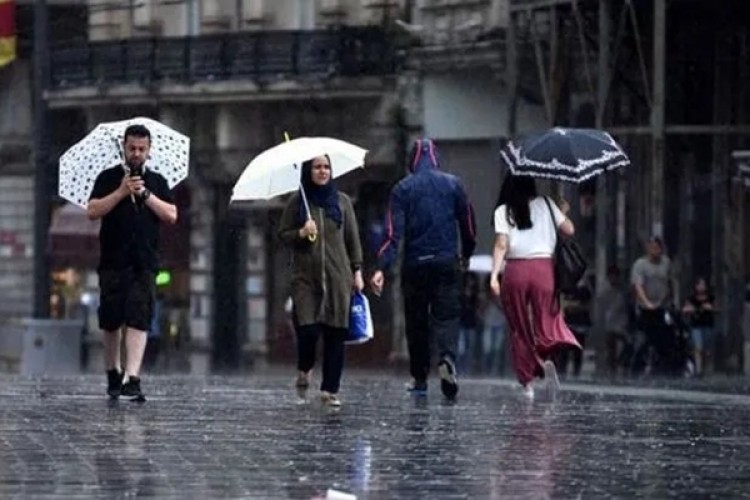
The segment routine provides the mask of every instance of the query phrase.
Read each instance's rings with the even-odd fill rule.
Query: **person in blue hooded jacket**
[[[404,242],[402,277],[407,340],[411,375],[414,379],[408,390],[420,394],[426,393],[431,355],[430,351],[431,339],[435,337],[439,357],[438,370],[441,381],[441,390],[446,398],[455,399],[458,387],[455,365],[460,315],[461,260],[466,263],[475,249],[475,219],[472,207],[458,177],[441,171],[436,148],[432,140],[422,139],[415,141],[409,157],[409,174],[393,188],[385,223],[386,232],[384,241],[377,254],[377,270],[372,274],[371,285],[375,293],[381,293],[385,282],[384,272],[390,268],[396,259],[400,240]]]

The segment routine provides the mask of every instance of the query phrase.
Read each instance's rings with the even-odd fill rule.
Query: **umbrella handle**
[[[120,143],[116,137],[112,137],[119,154],[122,165],[125,171],[127,176],[131,176],[131,169],[127,164],[124,158],[124,154],[122,149]],[[136,202],[133,193],[130,194],[131,203],[135,205]]]
[[[300,184],[300,191],[306,211],[307,212],[308,220],[312,220],[312,218],[309,206],[306,195],[302,186]],[[311,242],[315,242],[317,239],[317,234],[311,234],[306,238]],[[291,140],[288,132],[284,132],[284,137],[286,142],[290,142]]]
[[[300,192],[303,202],[307,215],[307,220],[312,220],[311,214],[308,201],[303,187],[300,184]],[[311,242],[315,242],[317,238],[317,234],[308,234],[307,239]]]

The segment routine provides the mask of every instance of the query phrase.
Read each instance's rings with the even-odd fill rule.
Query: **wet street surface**
[[[107,404],[103,375],[33,380],[0,375],[0,498],[57,497],[102,497],[311,499],[331,488],[371,499],[506,498],[750,498],[750,398],[740,395],[585,385],[568,385],[552,403],[541,387],[533,404],[521,399],[510,382],[493,380],[464,381],[456,404],[443,402],[434,379],[427,398],[413,398],[403,390],[405,379],[386,375],[348,372],[345,377],[340,411],[322,408],[312,390],[305,401],[292,388],[292,376],[275,374],[200,378],[165,376],[143,378],[149,402]]]

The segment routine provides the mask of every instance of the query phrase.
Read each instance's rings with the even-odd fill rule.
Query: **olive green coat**
[[[353,286],[353,269],[359,269],[362,263],[362,250],[356,218],[351,199],[345,194],[339,192],[339,204],[342,215],[342,224],[340,228],[332,219],[326,217],[323,209],[314,205],[310,207],[312,217],[317,225],[318,234],[315,242],[300,238],[299,231],[302,225],[297,221],[299,198],[298,193],[291,197],[284,210],[280,222],[279,237],[291,249],[293,256],[292,283],[291,293],[298,324],[301,326],[319,323],[338,328],[349,328],[349,312]]]

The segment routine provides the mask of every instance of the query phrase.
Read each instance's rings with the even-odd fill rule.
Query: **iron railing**
[[[51,89],[58,89],[103,84],[139,83],[144,84],[164,82],[187,83],[207,81],[250,80],[261,83],[297,77],[372,76],[392,74],[396,66],[396,50],[385,31],[378,27],[345,27],[332,30],[243,32],[189,37],[134,38],[114,41],[69,43],[51,47]]]

